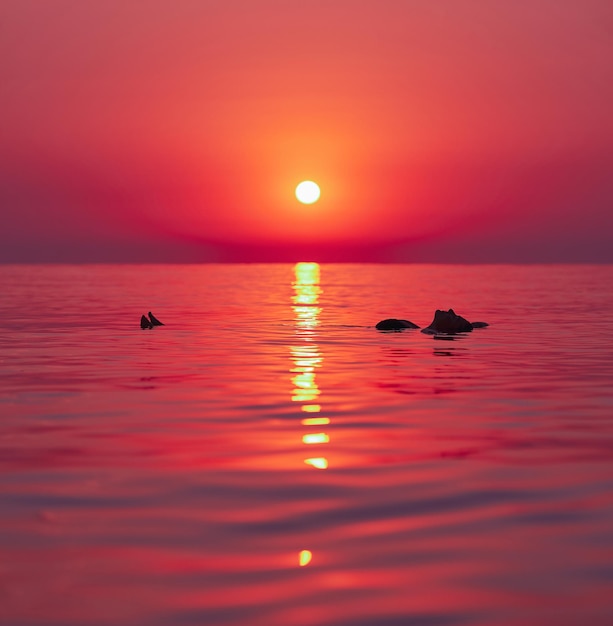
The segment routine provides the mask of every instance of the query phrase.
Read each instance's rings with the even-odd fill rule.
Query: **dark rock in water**
[[[447,311],[441,310],[435,310],[434,319],[428,327],[422,330],[423,333],[433,334],[442,333],[453,335],[459,333],[470,332],[475,328],[486,327],[488,324],[484,322],[479,322],[471,323],[463,317],[456,314],[452,308]]]
[[[394,318],[390,318],[381,321],[376,324],[376,329],[379,330],[389,331],[390,330],[417,329],[420,327],[407,320],[396,319]]]
[[[153,326],[152,322],[144,315],[142,315],[141,318],[140,325],[141,329],[151,329]]]
[[[457,315],[451,308],[447,311],[441,310],[435,310],[434,318],[430,325],[421,332],[423,332],[452,334],[464,332],[471,332],[473,328],[470,322],[461,316]]]
[[[151,311],[149,311],[148,314],[151,325],[152,326],[154,326],[165,325],[160,321],[153,315]]]
[[[483,328],[489,326],[489,324],[485,322],[471,322],[472,327],[475,328]]]

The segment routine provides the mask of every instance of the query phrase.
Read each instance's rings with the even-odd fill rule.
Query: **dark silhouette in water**
[[[153,325],[148,318],[144,315],[141,316],[140,325],[141,329],[152,329]]]
[[[439,310],[435,311],[434,319],[428,327],[424,328],[421,332],[428,334],[440,334],[453,335],[459,333],[470,332],[475,328],[481,328],[489,325],[484,322],[470,322],[464,318],[456,314],[452,308],[447,311]],[[398,331],[406,329],[417,329],[421,327],[407,320],[389,318],[381,321],[376,324],[376,329],[382,331]]]
[[[484,322],[470,322],[461,316],[457,315],[451,308],[447,311],[441,310],[435,310],[434,318],[428,327],[424,328],[421,332],[429,334],[435,334],[442,333],[451,335],[459,333],[470,332],[475,328],[479,328],[489,326]]]
[[[396,331],[406,329],[417,329],[420,327],[415,324],[407,320],[396,319],[394,318],[390,318],[381,321],[376,324],[376,329],[384,331]]]
[[[150,322],[152,326],[156,326],[165,325],[160,321],[153,315],[151,311],[149,311],[148,314]]]
[[[142,314],[140,323],[141,329],[151,329],[155,326],[165,325],[155,317],[152,312],[148,312],[148,318]]]

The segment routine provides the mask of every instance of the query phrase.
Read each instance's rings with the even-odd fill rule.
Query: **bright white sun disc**
[[[296,198],[303,204],[311,204],[317,201],[320,196],[320,188],[314,181],[304,181],[299,183],[295,191]]]

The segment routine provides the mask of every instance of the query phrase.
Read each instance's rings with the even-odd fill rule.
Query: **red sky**
[[[310,0],[2,0],[0,7],[0,261],[234,261],[267,260],[460,261],[613,261],[613,3],[609,0]],[[297,203],[292,190],[302,179],[316,180],[322,188],[322,199],[310,208]]]

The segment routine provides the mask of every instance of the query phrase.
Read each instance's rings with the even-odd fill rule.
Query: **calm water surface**
[[[371,626],[477,624],[613,624],[613,417],[612,266],[380,266],[299,264],[224,266],[3,266],[0,270],[0,622],[5,626],[201,625],[206,624]],[[448,342],[414,331],[379,333],[372,326],[384,317],[404,317],[426,327],[436,308],[450,308],[470,319],[489,321],[490,327]],[[139,317],[151,309],[166,325],[141,332]]]

